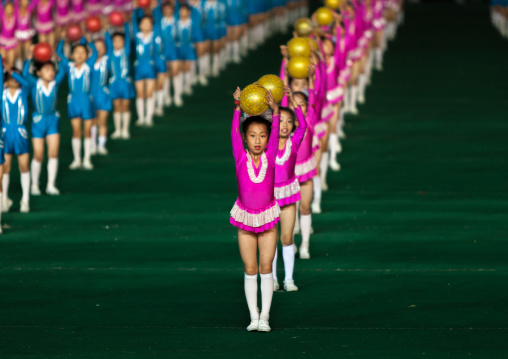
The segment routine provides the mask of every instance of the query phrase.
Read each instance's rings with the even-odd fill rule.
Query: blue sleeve
[[[25,60],[24,66],[23,68],[22,75],[27,82],[28,80],[29,85],[31,86],[35,86],[37,82],[37,78],[31,74],[30,73],[30,67],[31,61],[29,60]]]
[[[98,53],[94,42],[92,42],[88,44],[92,51],[92,54],[86,62],[91,67],[93,67],[98,58]]]
[[[105,42],[106,52],[109,57],[111,57],[113,53],[113,45],[111,36],[108,31],[107,33],[106,31],[104,42]]]
[[[55,77],[55,81],[57,85],[60,85],[64,79],[65,75],[65,70],[63,65],[60,61],[60,63],[58,67],[58,71]]]
[[[60,60],[60,65],[64,67],[64,70],[67,70],[69,66],[69,61],[68,59],[63,52],[64,42],[63,40],[60,40],[57,47],[56,52],[59,57],[60,57],[61,61]]]
[[[20,74],[17,72],[13,72],[12,74],[12,78],[14,78],[21,86],[25,90],[29,88],[30,86],[29,82]]]
[[[160,5],[153,10],[154,24],[160,24],[162,20],[162,9]]]
[[[143,11],[142,10],[138,8],[133,11],[132,19],[133,33],[134,37],[139,31],[139,21],[140,17],[139,14],[139,10]]]
[[[3,60],[1,56],[0,57],[0,94],[4,93],[3,92],[4,86],[4,73]]]

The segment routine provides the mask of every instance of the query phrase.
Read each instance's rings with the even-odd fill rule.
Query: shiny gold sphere
[[[291,77],[299,79],[303,79],[308,77],[309,73],[308,72],[308,68],[311,63],[309,59],[307,57],[299,56],[295,56],[297,57],[290,58],[288,65],[288,71]]]
[[[343,2],[343,0],[326,0],[325,3],[326,6],[334,10],[336,10],[342,6]]]
[[[301,18],[295,22],[294,29],[298,36],[300,36],[305,37],[310,35],[312,31],[314,26],[312,22],[309,18]]]
[[[257,116],[267,111],[269,107],[266,103],[266,98],[267,90],[259,85],[251,84],[246,87],[241,91],[240,100],[240,105],[244,112],[251,116]]]
[[[274,75],[266,75],[258,80],[257,84],[261,86],[268,91],[271,91],[274,99],[277,103],[281,102],[285,92],[284,87],[284,82],[278,76]]]
[[[311,48],[308,39],[303,37],[297,37],[290,40],[287,45],[289,54],[290,57],[299,56],[310,57],[311,55]]]
[[[329,8],[325,7],[320,7],[316,12],[316,19],[317,21],[320,26],[327,26],[334,22],[334,17],[332,12]]]

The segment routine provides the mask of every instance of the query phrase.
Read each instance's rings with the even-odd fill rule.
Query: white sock
[[[83,161],[88,163],[92,161],[90,161],[91,151],[91,139],[89,138],[85,138],[84,141],[84,154]]]
[[[29,202],[30,188],[30,172],[24,172],[26,173],[21,173],[20,177],[21,181],[22,193],[22,201],[27,203]]]
[[[47,186],[50,187],[56,187],[55,185],[58,169],[58,162],[59,162],[58,158],[50,158],[49,157],[47,166],[48,174],[48,181]],[[33,173],[32,175],[32,184],[33,182]],[[33,167],[32,170],[33,172]]]
[[[146,99],[146,116],[145,123],[150,125],[153,123],[154,105],[154,98],[153,96],[151,97]]]
[[[224,52],[224,59],[225,63],[227,63],[231,60],[232,56],[232,43],[228,41],[226,44]]]
[[[179,74],[175,76],[173,80],[174,90],[174,94],[175,102],[177,99],[181,99],[181,95],[183,86],[183,75],[184,74],[180,73]]]
[[[98,130],[96,125],[91,127],[91,148],[92,150],[96,149],[97,139],[97,134]]]
[[[297,201],[296,205],[295,228],[300,227],[299,213],[300,205],[300,201]]]
[[[327,152],[323,152],[322,155],[321,159],[320,168],[321,181],[324,183],[326,183],[326,178],[328,166],[329,153]]]
[[[187,72],[185,73],[184,74],[184,87],[185,91],[189,91],[191,90],[192,82],[192,76],[191,72]]]
[[[31,180],[32,186],[40,187],[39,186],[39,180],[41,169],[41,162],[39,162],[34,159],[33,159],[31,163],[31,171],[32,182]]]
[[[295,259],[295,252],[294,245],[289,245],[291,246],[284,246],[282,247],[284,263],[285,273],[285,282],[293,280],[293,276]]]
[[[145,100],[142,98],[136,98],[136,108],[139,121],[143,123],[145,118],[144,113],[145,115]]]
[[[237,40],[232,43],[233,59],[235,61],[239,61],[240,59],[240,42]]]
[[[162,90],[160,90],[156,92],[157,105],[156,105],[158,110],[163,111],[164,109],[164,91]]]
[[[115,112],[113,116],[114,121],[115,133],[120,133],[121,131],[121,127],[122,113],[118,112]]]
[[[248,52],[249,44],[249,38],[247,33],[241,38],[240,43],[241,46],[240,51],[242,55],[242,56],[246,56]]]
[[[8,194],[10,179],[10,174],[3,174],[2,179],[2,189],[3,191],[2,200],[5,201],[8,199]]]
[[[261,280],[261,286],[260,284],[261,289],[262,307],[260,318],[262,320],[269,321],[269,315],[273,294],[273,285],[274,281],[272,272],[267,274],[260,274]]]
[[[204,77],[208,76],[208,68],[207,59],[209,62],[209,56],[205,55],[202,56],[198,58],[198,65],[199,75],[200,77]]]
[[[365,101],[365,94],[367,82],[367,78],[366,74],[360,74],[358,80],[359,84],[358,88],[359,92],[359,96]]]
[[[301,229],[302,241],[302,245],[307,245],[308,247],[310,236],[311,227],[312,221],[312,216],[310,215],[302,215],[301,218]]]
[[[272,270],[274,281],[277,281],[277,268],[278,252],[278,248],[276,248],[274,259],[273,258]]]
[[[322,190],[321,182],[321,178],[319,177],[313,177],[313,191],[314,199],[320,202],[321,198]]]
[[[382,67],[383,53],[383,51],[381,47],[374,49],[375,57],[376,67],[378,68]]]
[[[195,80],[197,72],[197,70],[196,61],[192,61],[191,64],[190,74],[191,78],[191,83]]]
[[[163,88],[162,93],[163,91],[163,97],[166,101],[170,101],[171,99],[171,94],[170,87],[171,89],[170,82],[171,78],[167,76],[164,79],[163,84]]]
[[[213,67],[212,72],[213,70],[213,75],[215,76],[219,74],[220,63],[219,62],[219,56],[218,54],[214,54],[213,57]]]
[[[107,140],[107,137],[105,136],[99,136],[98,139],[98,147],[101,148],[105,148]]]
[[[130,131],[130,127],[131,113],[129,112],[120,113],[121,116],[122,114],[122,126],[121,130],[124,135],[126,134],[129,135]]]
[[[257,304],[257,300],[258,284],[257,275],[249,275],[245,274],[244,279],[244,286],[246,298],[251,318],[250,320],[259,319],[259,316]],[[272,292],[273,290],[273,284],[272,286]]]
[[[330,134],[328,143],[329,145],[329,150],[330,162],[336,161],[337,149],[337,144],[338,138],[337,134]]]
[[[81,162],[81,138],[72,138],[72,149],[75,161]]]

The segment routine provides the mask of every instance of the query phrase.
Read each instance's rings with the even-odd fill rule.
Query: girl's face
[[[10,89],[19,89],[20,87],[20,85],[14,78],[10,77],[7,83],[7,87]]]
[[[144,33],[148,33],[152,32],[153,28],[153,26],[152,21],[148,18],[143,18],[140,23],[139,25],[139,29]]]
[[[173,17],[174,13],[174,9],[173,7],[169,5],[165,5],[162,9],[163,13],[163,16],[169,18]]]
[[[291,83],[291,90],[294,92],[301,92],[307,89],[308,87],[308,80],[306,79],[293,79]]]
[[[98,58],[100,58],[106,54],[106,48],[104,43],[105,42],[101,40],[97,40],[96,39],[95,44],[98,54]]]
[[[84,47],[85,46],[77,46],[73,51],[71,55],[71,59],[77,64],[75,65],[80,65],[84,63],[87,59],[88,58],[88,54]]]
[[[308,109],[307,105],[308,105],[302,97],[298,95],[296,95],[295,98],[295,100],[297,104],[300,108],[303,114],[306,115],[307,115],[307,111]],[[294,109],[291,103],[291,107],[294,111]]]
[[[113,41],[113,46],[115,50],[120,50],[124,48],[125,43],[125,39],[121,36],[117,35],[118,36],[114,36]]]
[[[54,66],[50,64],[47,64],[43,66],[37,74],[39,78],[46,82],[50,82],[54,80],[55,78],[55,70]]]
[[[252,123],[247,130],[246,135],[244,135],[244,140],[246,143],[250,153],[257,156],[262,154],[265,150],[268,142],[268,130],[266,125],[258,123]]]
[[[9,17],[13,15],[14,11],[14,8],[12,3],[6,3],[8,4],[4,5],[4,14]]]
[[[325,55],[327,63],[333,55],[334,54],[334,50],[333,43],[329,40],[328,39],[323,42],[323,48]]]
[[[190,15],[190,12],[187,8],[183,7],[182,7],[179,14],[181,19],[183,20],[187,20],[188,19]]]
[[[279,136],[282,138],[288,138],[288,137],[292,132],[294,125],[294,121],[291,117],[289,113],[286,111],[281,111],[280,116],[280,132]]]
[[[28,7],[29,3],[29,0],[21,0],[20,2],[20,6],[23,7]]]

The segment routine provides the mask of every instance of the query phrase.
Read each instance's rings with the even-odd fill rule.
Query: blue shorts
[[[105,111],[110,112],[112,109],[112,102],[109,89],[107,87],[103,87],[96,91],[98,93],[92,93],[92,103],[94,114],[98,111]]]
[[[197,58],[196,52],[193,46],[189,44],[185,44],[178,47],[177,46],[177,51],[179,60],[184,61],[195,61]]]
[[[95,113],[94,113],[90,94],[83,93],[79,94],[68,94],[68,119],[80,118],[83,120],[90,120],[95,118]]]
[[[155,64],[153,60],[152,60],[148,63],[144,62],[138,63],[138,61],[135,62],[134,67],[134,80],[137,81],[149,79],[155,79],[156,75]]]
[[[25,126],[7,126],[3,128],[4,142],[4,154],[19,155],[29,153],[29,142],[28,133]]]
[[[132,81],[129,79],[125,79],[121,78],[110,82],[109,88],[111,100],[115,100],[119,99],[132,100],[135,96],[135,90]]]
[[[216,41],[220,40],[222,36],[221,35],[220,28],[213,26],[206,26],[204,29],[204,36],[207,40]]]
[[[158,56],[155,61],[155,69],[157,73],[158,74],[167,72],[167,65],[165,57],[161,56]]]
[[[33,111],[32,117],[31,136],[33,138],[44,138],[47,136],[55,134],[59,134],[59,124],[60,118],[58,113],[49,114],[43,115]]]
[[[177,48],[176,47],[173,42],[172,44],[166,44],[164,47],[164,56],[167,62],[168,61],[174,61],[178,60]]]
[[[249,21],[243,15],[236,12],[234,12],[230,11],[227,17],[227,25],[230,26],[239,26],[247,23]]]
[[[3,138],[0,138],[0,165],[3,165],[5,161],[4,152],[4,143]]]

